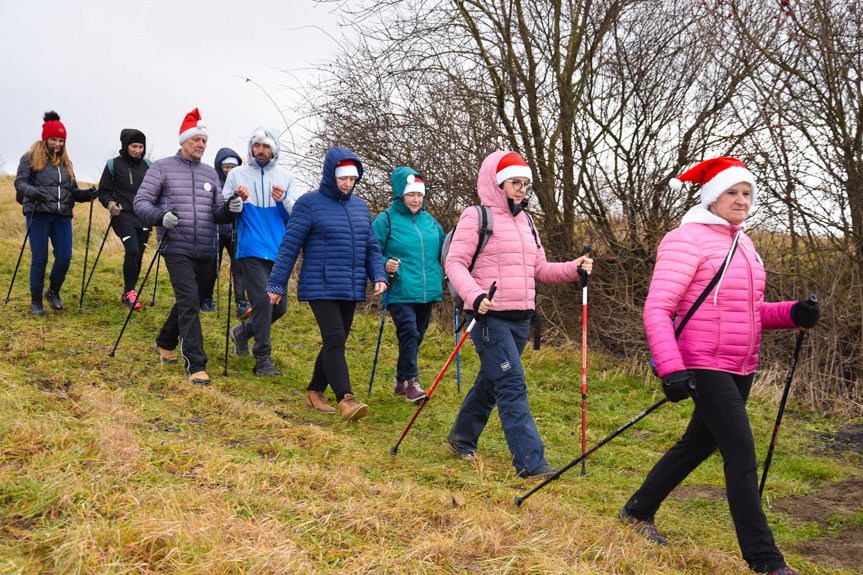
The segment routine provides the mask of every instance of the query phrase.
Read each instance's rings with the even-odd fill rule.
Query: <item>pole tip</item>
[[[115,354],[114,353],[113,351],[109,353],[108,356],[113,358]]]
[[[524,498],[516,496],[515,498],[514,496],[514,503],[516,507],[519,507],[521,504]]]
[[[391,456],[395,457],[397,455],[398,447],[399,447],[398,444],[397,444],[392,447],[390,452]]]

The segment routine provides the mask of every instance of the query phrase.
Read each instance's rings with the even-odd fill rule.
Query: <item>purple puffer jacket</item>
[[[757,368],[762,329],[779,329],[796,327],[790,317],[790,309],[794,302],[765,303],[764,296],[766,273],[752,242],[740,226],[694,223],[688,223],[666,234],[659,246],[656,263],[643,314],[648,341],[659,376],[688,369],[709,369],[744,375],[752,373]],[[679,340],[675,340],[672,316],[676,313],[679,322],[713,278],[730,251],[734,236],[739,230],[740,236],[738,247],[719,283],[698,308],[683,329]]]
[[[548,262],[543,248],[536,245],[526,214],[522,210],[514,218],[507,204],[506,194],[496,183],[497,165],[509,151],[494,152],[484,160],[478,176],[477,189],[482,205],[490,207],[493,215],[493,232],[483,250],[478,257],[471,273],[467,271],[479,240],[479,211],[473,208],[466,209],[461,215],[448,252],[445,266],[446,274],[466,304],[464,309],[471,310],[477,297],[487,292],[493,282],[497,281],[497,291],[494,297],[494,311],[531,310],[535,308],[535,280],[544,283],[562,283],[579,279],[576,262],[554,263]]]
[[[145,225],[156,226],[160,243],[166,230],[161,227],[161,213],[176,208],[179,216],[179,223],[170,231],[161,249],[161,253],[185,255],[197,259],[216,259],[216,224],[232,222],[234,218],[223,199],[216,171],[212,167],[197,160],[186,159],[179,150],[175,156],[158,160],[149,168],[134,199],[134,210]]]

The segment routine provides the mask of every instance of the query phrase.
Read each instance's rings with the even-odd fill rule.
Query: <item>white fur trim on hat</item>
[[[251,145],[256,143],[260,143],[265,145],[269,147],[275,156],[277,151],[276,149],[276,145],[272,138],[269,137],[266,132],[262,130],[257,130],[252,136],[251,141]]]
[[[738,166],[732,166],[718,173],[701,187],[700,192],[702,205],[708,207],[713,203],[727,190],[736,184],[744,182],[748,183],[752,186],[751,195],[751,208],[755,208],[757,195],[756,192],[757,187],[754,176],[748,169]]]
[[[335,178],[348,177],[358,177],[359,173],[356,165],[352,164],[341,166],[336,167],[335,172]]]
[[[500,186],[506,180],[518,177],[526,177],[532,183],[532,171],[528,166],[522,165],[511,165],[497,172],[496,179],[498,185]]]
[[[192,137],[198,135],[202,135],[208,138],[208,131],[205,126],[203,120],[198,120],[197,124],[193,127],[186,130],[179,135],[179,144],[183,144],[187,140]]]
[[[408,181],[403,191],[403,195],[409,193],[416,192],[420,192],[424,197],[426,193],[426,189],[425,184],[421,181],[416,181],[415,178],[412,182],[409,176]]]

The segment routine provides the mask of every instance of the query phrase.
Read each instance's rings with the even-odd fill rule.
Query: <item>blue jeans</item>
[[[481,362],[481,367],[474,384],[466,396],[448,438],[449,442],[462,453],[476,452],[478,439],[487,423],[493,408],[497,404],[499,416],[512,459],[512,463],[518,472],[532,472],[547,463],[544,457],[544,445],[529,409],[524,372],[520,359],[520,355],[528,339],[530,319],[514,321],[488,316],[487,328],[483,328],[478,321],[470,333]]]
[[[396,328],[399,347],[399,355],[397,363],[397,380],[404,381],[418,376],[418,369],[417,362],[418,350],[424,338],[425,333],[428,327],[434,303],[392,303],[387,306]]]
[[[44,287],[45,272],[48,260],[48,246],[49,238],[53,249],[54,261],[49,278],[50,282],[57,284],[63,284],[71,262],[72,252],[72,217],[63,215],[38,212],[29,216],[30,233],[29,238],[32,256],[30,270],[30,292],[41,292]]]

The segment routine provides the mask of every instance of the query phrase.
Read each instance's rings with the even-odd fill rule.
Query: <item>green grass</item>
[[[292,300],[272,336],[276,363],[285,375],[273,381],[251,375],[252,359],[229,357],[228,376],[222,376],[226,318],[202,313],[212,386],[200,389],[184,381],[182,366],[161,365],[151,345],[173,301],[163,266],[155,305],[134,314],[114,358],[108,356],[127,313],[120,304],[122,252],[118,240],[111,233],[81,312],[77,311],[86,231],[86,206],[78,206],[75,222],[75,257],[62,294],[67,310],[39,318],[28,315],[27,250],[9,303],[0,311],[0,572],[27,573],[744,573],[726,503],[702,499],[666,502],[657,521],[673,543],[663,550],[649,545],[615,520],[616,513],[662,452],[682,433],[692,404],[667,405],[597,452],[588,462],[586,478],[575,468],[516,509],[512,499],[533,485],[515,477],[498,418],[494,414],[481,440],[479,463],[471,464],[446,456],[443,447],[448,430],[479,363],[469,342],[461,354],[462,390],[458,393],[453,365],[393,458],[389,452],[417,407],[392,395],[396,350],[393,323],[387,321],[368,417],[354,425],[305,409],[302,399],[321,340],[308,305]],[[581,452],[580,349],[546,347],[524,353],[532,407],[552,465],[563,466]],[[835,424],[796,407],[786,415],[767,488],[769,498],[810,493],[822,485],[859,474],[860,457],[823,452],[810,432],[830,430]],[[661,397],[652,380],[611,358],[590,355],[588,441],[591,446]],[[767,509],[777,539],[793,566],[808,573],[831,574],[853,573],[808,562],[789,549],[793,544],[861,522],[859,514],[822,524],[801,522]],[[23,237],[23,221],[8,178],[0,178],[0,288],[5,296]],[[347,346],[355,394],[365,400],[380,318],[376,310],[358,314]],[[434,323],[420,352],[421,378],[427,389],[453,348],[454,336]],[[765,455],[777,407],[755,396],[749,409],[761,461]],[[721,459],[712,456],[684,484],[723,486]],[[104,209],[95,207],[90,263],[107,224]],[[150,303],[153,276],[141,297]]]

